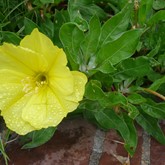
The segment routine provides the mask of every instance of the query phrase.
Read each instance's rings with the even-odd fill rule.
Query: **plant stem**
[[[138,26],[138,16],[139,4],[138,0],[134,0],[134,26],[132,27],[137,28],[138,28],[139,24]]]
[[[161,94],[157,92],[147,88],[143,88],[143,90],[156,96],[160,98],[165,101],[165,96],[164,96]]]

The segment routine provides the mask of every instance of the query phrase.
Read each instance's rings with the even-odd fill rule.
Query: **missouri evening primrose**
[[[27,36],[21,41],[19,47],[12,44],[4,43],[0,48],[0,106],[1,114],[3,117],[8,128],[12,130],[21,135],[23,135],[34,130],[38,130],[42,128],[46,128],[50,126],[57,126],[66,115],[74,110],[78,107],[80,99],[82,100],[87,79],[83,73],[76,71],[70,71],[67,66],[67,60],[64,51],[56,46],[54,46],[50,39],[43,34],[38,31],[38,29],[34,29],[31,34]]]

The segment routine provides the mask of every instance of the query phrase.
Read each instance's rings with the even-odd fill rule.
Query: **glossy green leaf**
[[[109,92],[107,95],[107,105],[110,106],[127,105],[127,99],[126,98],[122,93],[118,92]]]
[[[161,85],[165,83],[165,76],[163,76],[163,77],[153,82],[149,88],[150,89],[155,91],[158,90]]]
[[[132,120],[127,117],[125,117],[125,120],[117,114],[111,109],[105,109],[103,110],[97,111],[95,114],[96,119],[100,125],[101,126],[105,129],[114,129],[118,131],[120,131],[119,132],[123,138],[125,142],[125,147],[131,156],[132,156],[136,148],[137,141],[136,136],[136,131],[133,125]],[[126,122],[129,122],[129,126],[128,126]]]
[[[131,156],[133,156],[136,150],[138,139],[138,137],[136,129],[134,125],[134,121],[129,117],[125,114],[123,115],[124,119],[125,123],[126,123],[128,128],[130,132],[129,140],[128,138],[124,146],[127,151],[130,155]]]
[[[95,80],[92,80],[88,82],[86,86],[85,95],[85,97],[91,100],[96,100],[102,105],[104,105],[106,101],[106,96],[102,89],[101,90],[101,85],[99,81]]]
[[[59,32],[62,25],[70,21],[69,15],[67,10],[59,10],[61,11],[56,10],[54,18],[54,30],[55,38],[54,36],[53,41],[57,46],[62,47],[62,44],[59,37]]]
[[[127,29],[129,21],[130,21],[131,11],[132,8],[131,7],[132,5],[128,3],[122,10],[122,11],[115,15],[111,18],[106,21],[102,27],[100,35],[100,44],[99,42],[100,47],[113,40],[118,38],[120,33],[124,32]]]
[[[146,102],[146,99],[139,94],[135,93],[131,94],[127,97],[127,99],[128,101],[133,104],[140,104]]]
[[[85,20],[80,12],[80,5],[78,8],[77,3],[75,0],[70,0],[68,4],[68,14],[69,12],[71,22],[74,22],[81,30],[85,32],[86,31],[88,30],[88,24],[86,20]],[[81,6],[81,2],[77,2],[80,3]]]
[[[112,66],[122,61],[123,60],[128,58],[132,56],[136,50],[137,45],[139,40],[139,38],[142,32],[141,30],[132,30],[125,32],[121,37],[116,40],[112,42],[107,43],[106,45],[102,46],[100,50],[96,56],[96,63],[98,64],[98,68],[101,67],[102,67],[108,63],[110,63]]]
[[[127,100],[126,97],[119,92],[112,92],[106,93],[100,88],[102,88],[100,82],[96,80],[91,80],[91,82],[90,80],[86,86],[85,95],[85,97],[91,100],[95,100],[99,102],[103,107],[108,107],[106,106],[110,107],[110,106],[112,107],[118,105],[116,106],[121,105],[125,105],[127,104]]]
[[[165,54],[163,54],[158,57],[158,61],[161,63],[162,67],[165,67]]]
[[[115,72],[116,70],[117,69],[113,66],[112,65],[110,62],[111,61],[108,61],[104,63],[104,65],[99,66],[101,67],[96,68],[96,70],[101,71],[101,72],[106,74]]]
[[[81,45],[82,50],[84,55],[84,59],[86,63],[90,63],[90,58],[95,55],[98,47],[98,41],[100,40],[98,40],[100,33],[101,26],[98,17],[94,16],[94,18],[93,16],[89,23],[89,29],[86,35],[84,40]]]
[[[118,70],[114,75],[116,78],[121,79],[127,79],[131,77],[136,77],[134,78],[141,77],[142,77],[151,73],[151,70],[150,63],[149,59],[143,56],[144,57],[135,58],[137,59],[133,58],[130,58],[123,61],[117,66],[117,70]]]
[[[139,114],[139,111],[137,107],[131,104],[127,104],[127,106],[125,106],[127,111],[128,111],[128,115],[131,119],[135,119]]]
[[[152,10],[153,0],[141,0],[140,3],[140,5],[138,11],[138,22],[140,25],[144,25],[152,15]]]
[[[36,28],[40,29],[38,25],[28,18],[25,17],[24,20],[24,26],[25,26],[24,30],[26,35],[31,33],[34,28]]]
[[[40,0],[43,4],[54,3],[55,0]]]
[[[45,19],[41,25],[40,26],[42,30],[42,32],[48,36],[52,41],[53,39],[55,34],[54,33],[54,24],[49,18],[45,18]]]
[[[154,57],[158,52],[160,48],[161,40],[160,39],[156,42],[158,43],[154,46],[156,47],[150,51],[147,55],[147,57]]]
[[[146,114],[141,113],[141,114],[137,116],[136,120],[139,125],[147,132],[148,132],[148,134],[152,135],[155,139],[159,141],[160,143],[165,144],[165,136],[162,130],[161,129],[159,123],[158,125],[158,120],[154,118],[149,116]]]
[[[20,43],[21,39],[16,33],[5,31],[4,31],[0,32],[0,33],[2,36],[2,41],[4,42],[13,43],[14,45],[18,45]]]
[[[149,100],[145,103],[143,103],[142,102],[141,107],[145,113],[146,113],[151,116],[155,118],[161,119],[165,119],[165,103],[156,103],[148,99]]]
[[[150,20],[146,23],[149,25],[151,25],[159,22],[160,21],[165,21],[165,10],[161,10],[157,12],[150,18]]]
[[[92,17],[95,15],[99,18],[103,18],[107,16],[106,15],[103,9],[102,9],[98,6],[91,0],[70,0],[68,4],[68,10],[70,17],[71,22],[75,22],[79,28],[83,31],[87,31],[88,29],[88,23],[87,23],[91,18]]]
[[[68,9],[70,16],[71,21],[74,21],[81,25],[83,25],[83,22],[86,18],[86,20],[90,20],[92,16],[93,17],[95,15],[100,18],[102,19],[106,17],[106,14],[103,9],[96,5],[93,0],[70,0],[68,4]]]
[[[103,110],[97,111],[95,114],[95,116],[97,120],[103,128],[107,129],[111,129],[111,128],[115,129],[119,131],[121,131],[122,138],[123,137],[127,137],[124,139],[128,139],[129,137],[129,132],[128,128],[126,124],[122,118],[120,118],[120,116],[115,113],[114,110],[110,109],[105,109]]]
[[[100,128],[100,126],[95,117],[95,113],[98,111],[102,110],[103,109],[97,100],[95,101],[87,100],[89,101],[86,101],[82,104],[80,108],[83,109],[83,117],[93,123],[99,126]]]
[[[165,8],[165,1],[163,0],[155,0],[153,3],[153,8],[156,10],[160,10]]]
[[[83,31],[78,28],[76,24],[72,23],[66,23],[63,25],[62,26],[60,30],[60,39],[63,45],[66,50],[66,53],[68,53],[69,59],[69,60],[73,60],[75,63],[79,64],[81,60],[80,53],[80,45],[81,43],[84,39],[84,35]]]
[[[34,148],[39,146],[45,143],[51,139],[55,132],[56,128],[54,127],[50,127],[46,129],[43,129],[36,131],[30,133],[25,136],[25,139],[27,135],[30,139],[31,137],[31,141],[25,144],[25,146],[24,144],[22,148],[25,149],[30,148]]]
[[[94,79],[95,79],[101,82],[101,83],[103,87],[103,88],[108,90],[109,88],[110,90],[113,83],[113,78],[111,74],[105,74],[101,72],[96,72],[98,73],[94,75]],[[101,80],[100,78],[101,76]]]

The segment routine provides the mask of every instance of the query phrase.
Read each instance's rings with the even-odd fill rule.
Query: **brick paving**
[[[155,139],[151,139],[151,143],[150,154],[150,161],[151,165],[165,165],[165,145],[163,146],[156,141]],[[164,133],[165,131],[165,121],[164,124],[162,126]]]
[[[44,145],[34,149],[28,150],[21,150],[19,144],[11,144],[8,147],[8,155],[10,159],[9,165],[123,165],[165,165],[165,146],[161,145],[149,136],[139,127],[137,127],[139,140],[136,152],[133,158],[129,158],[127,153],[124,149],[122,142],[122,140],[114,130],[110,130],[109,132],[105,132],[98,129],[93,125],[83,119],[74,119],[72,120],[66,120],[61,123],[58,129],[52,139]],[[4,165],[2,158],[0,160],[0,165]],[[165,132],[165,124],[163,124],[163,129]]]

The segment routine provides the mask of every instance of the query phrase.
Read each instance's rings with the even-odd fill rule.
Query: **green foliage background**
[[[31,33],[32,30],[37,27],[41,32],[45,34],[52,40],[54,44],[64,49],[68,59],[68,66],[73,70],[79,70],[85,73],[88,77],[88,82],[86,86],[85,96],[77,110],[67,116],[70,117],[80,115],[104,130],[114,129],[120,134],[124,141],[125,147],[130,156],[134,156],[138,140],[136,126],[138,124],[159,142],[165,145],[165,136],[160,126],[160,122],[165,119],[165,30],[165,0],[104,0],[100,1],[96,0],[71,0],[67,1],[61,0],[27,0],[23,1],[15,0],[11,1],[7,0],[2,0],[0,3],[0,43],[6,42],[10,42],[17,45],[24,36]],[[55,132],[55,128],[48,128],[48,129],[33,132],[20,138],[24,143],[23,148],[31,148],[39,146],[49,140]],[[44,132],[48,132],[48,137]]]

